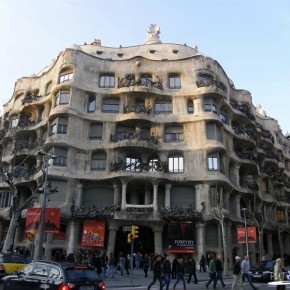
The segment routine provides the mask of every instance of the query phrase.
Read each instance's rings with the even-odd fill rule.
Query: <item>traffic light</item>
[[[30,231],[29,233],[28,231],[27,238],[29,241],[32,241],[35,236],[36,232],[37,231]]]
[[[132,225],[131,231],[132,237],[132,239],[134,239],[138,238],[139,231],[139,227],[137,226]]]
[[[130,234],[128,234],[127,243],[131,243],[132,241],[132,234],[128,233]]]

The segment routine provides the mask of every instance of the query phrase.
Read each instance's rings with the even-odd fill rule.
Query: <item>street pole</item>
[[[132,239],[131,242],[131,257],[130,262],[131,266],[130,264],[131,272],[131,284],[133,284],[133,254],[134,250],[133,252],[134,243],[134,239]]]
[[[43,257],[43,245],[45,230],[45,216],[47,203],[48,195],[48,186],[47,182],[48,176],[48,161],[51,159],[55,159],[56,157],[57,156],[47,154],[42,152],[38,152],[38,156],[39,155],[43,156],[44,162],[44,167],[45,171],[44,176],[45,180],[44,181],[43,196],[42,200],[41,215],[39,229],[39,239],[38,252],[37,259],[42,261]]]
[[[246,249],[246,254],[249,258],[249,254],[248,241],[248,237],[247,224],[247,220],[246,216],[247,208],[242,208],[242,210],[244,213],[244,219],[245,229],[245,233]]]

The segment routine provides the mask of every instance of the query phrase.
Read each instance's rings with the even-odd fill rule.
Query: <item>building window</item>
[[[187,103],[187,110],[188,114],[193,114],[194,112],[194,108],[192,99],[191,101],[190,99]]]
[[[101,75],[100,78],[100,88],[114,88],[115,86],[115,76],[112,74],[104,74],[106,75]]]
[[[53,159],[53,166],[57,166],[64,167],[67,165],[67,149],[59,148],[55,147],[57,148],[54,148],[54,154],[56,157],[57,158]]]
[[[206,98],[205,100],[204,98],[204,111],[207,112],[212,112],[217,114],[217,106],[215,102],[210,98]]]
[[[151,86],[152,84],[152,75],[148,74],[143,74],[142,76],[141,74],[140,82],[141,86]]]
[[[165,142],[178,142],[183,141],[183,128],[181,127],[168,127],[166,128],[165,129]]]
[[[127,157],[126,160],[126,170],[128,171],[132,171],[139,172],[140,170],[140,160],[137,158],[131,157]]]
[[[103,102],[102,108],[102,112],[107,113],[119,113],[119,100],[117,99],[104,99]]]
[[[219,171],[220,168],[219,155],[218,153],[213,153],[208,155],[208,170],[213,171]]]
[[[207,123],[206,125],[206,129],[207,139],[220,141],[220,142],[222,141],[221,130],[221,129],[217,124],[213,123]]]
[[[18,125],[19,118],[17,117],[13,117],[11,120],[11,128],[16,128]]]
[[[171,156],[170,158],[169,156],[169,161],[168,168],[169,172],[171,172],[175,173],[180,172],[178,173],[184,172],[184,160],[182,156]]]
[[[99,140],[102,139],[103,125],[101,124],[91,124],[90,127],[90,133],[89,138],[91,139],[95,139]]]
[[[10,207],[11,205],[11,197],[10,192],[6,191],[2,191],[1,193],[0,191],[0,208]]]
[[[106,161],[107,157],[105,153],[103,152],[95,152],[94,154],[93,152],[91,163],[91,170],[106,170]]]
[[[210,203],[212,207],[218,207],[222,206],[223,208],[223,188],[214,186],[211,186],[210,189]]]
[[[69,104],[69,102],[70,92],[68,91],[60,91],[58,95],[56,96],[55,101],[55,106]]]
[[[59,78],[59,83],[62,83],[70,81],[73,77],[73,72],[64,72],[66,73],[62,73]]]
[[[94,96],[89,96],[88,99],[87,111],[88,113],[95,112],[96,104],[96,97]]]
[[[223,111],[221,111],[220,114],[220,119],[226,124],[228,124],[228,120],[227,113]]]
[[[155,113],[172,113],[172,102],[170,101],[166,101],[160,102],[162,101],[157,101],[155,104]]]
[[[180,89],[181,87],[181,80],[179,75],[173,75],[169,76],[169,88],[172,89]]]
[[[58,118],[52,122],[51,127],[50,133],[51,135],[56,134],[67,134],[68,120],[67,118],[60,118],[62,117]]]
[[[149,162],[149,171],[152,172],[158,172],[157,167],[158,167],[159,159],[155,158],[157,159],[153,158],[155,159],[150,159]]]

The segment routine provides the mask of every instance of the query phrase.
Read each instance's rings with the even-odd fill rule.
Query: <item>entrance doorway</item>
[[[134,240],[134,253],[138,252],[142,254],[143,255],[147,253],[148,254],[154,253],[154,235],[152,229],[151,229],[147,227],[140,226],[139,229],[139,237]],[[114,254],[116,258],[117,257],[118,257],[121,251],[124,255],[130,254],[131,252],[131,244],[127,244],[128,233],[130,232],[124,232],[122,227],[117,231]]]

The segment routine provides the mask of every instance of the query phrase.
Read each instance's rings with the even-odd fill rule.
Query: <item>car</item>
[[[25,257],[24,256],[17,253],[12,252],[10,253],[0,253],[0,279],[9,274],[20,270],[25,266],[27,265],[27,262]]]
[[[50,290],[105,290],[106,288],[104,281],[97,273],[94,268],[90,266],[67,262],[41,261],[35,261],[26,266],[18,272],[7,276],[0,281],[0,290],[41,290],[45,289]]]
[[[255,281],[268,282],[272,280],[274,270],[275,262],[276,261],[271,260],[268,260],[264,261],[260,261],[251,267],[251,277],[253,281]]]

